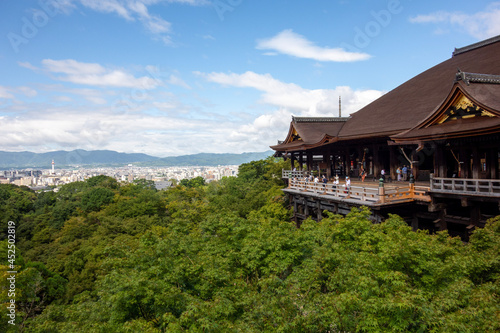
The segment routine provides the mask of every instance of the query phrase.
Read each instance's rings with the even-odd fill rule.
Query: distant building
[[[163,190],[171,187],[172,186],[172,182],[170,181],[154,181],[155,188],[158,190]]]

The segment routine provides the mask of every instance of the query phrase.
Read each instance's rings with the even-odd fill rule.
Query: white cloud
[[[13,94],[11,93],[10,89],[6,87],[0,86],[0,98],[7,99],[11,99],[15,98]]]
[[[486,10],[474,13],[452,12],[440,11],[424,15],[420,15],[410,18],[410,23],[425,24],[440,24],[456,26],[466,31],[470,35],[478,39],[484,39],[495,36],[500,34],[500,2],[490,3]],[[441,33],[446,30],[438,27],[437,32]]]
[[[170,23],[164,20],[159,17],[153,16],[149,16],[144,19],[143,20],[145,25],[149,31],[155,34],[161,34],[170,32],[171,27]]]
[[[84,63],[71,59],[59,60],[45,59],[41,61],[43,66],[42,70],[54,74],[64,74],[53,76],[57,80],[79,84],[106,87],[124,87],[142,89],[153,89],[160,85],[161,81],[150,76],[136,77],[122,70],[106,68],[99,64],[95,63]],[[36,70],[41,70],[29,64],[25,63],[20,63],[21,66]]]
[[[183,80],[179,77],[172,74],[173,75],[170,75],[168,80],[166,82],[172,85],[175,85],[180,86],[187,89],[191,89],[191,87]]]
[[[127,8],[126,3],[118,0],[80,0],[81,4],[86,7],[96,11],[107,13],[114,13],[128,20],[134,20],[131,12],[132,8]]]
[[[66,11],[66,12],[76,7],[75,3],[79,3],[83,6],[94,11],[105,13],[115,14],[123,18],[128,21],[140,21],[147,30],[151,33],[162,37],[157,39],[162,41],[167,45],[172,44],[170,38],[165,35],[171,33],[171,23],[159,16],[150,14],[149,7],[163,2],[173,4],[184,4],[194,6],[199,6],[212,4],[209,0],[63,0],[57,0],[61,2],[60,7]]]
[[[25,96],[30,98],[35,97],[38,93],[37,91],[27,86],[11,87],[0,86],[0,98],[7,99],[15,99],[15,95],[17,94],[21,94]]]
[[[242,74],[230,73],[231,74],[212,72],[214,73],[206,73],[194,72],[209,81],[228,86],[252,88],[256,89],[262,92],[261,98],[260,102],[274,106],[298,112],[306,116],[336,116],[338,111],[338,98],[342,95],[343,107],[343,116],[356,111],[362,106],[382,95],[382,92],[374,90],[359,90],[355,91],[348,87],[340,86],[334,89],[305,89],[293,83],[284,83],[274,78],[269,74],[258,74],[254,72],[248,71]]]
[[[25,86],[22,86],[17,88],[18,91],[23,94],[27,97],[33,97],[37,96],[38,92],[35,90],[29,87]]]
[[[354,90],[348,87],[337,87],[333,89],[306,89],[296,84],[282,82],[268,74],[246,73],[239,74],[209,73],[196,73],[209,81],[226,86],[256,89],[260,94],[260,106],[243,113],[237,112],[232,113],[216,112],[215,105],[205,105],[202,100],[197,100],[197,94],[189,91],[189,95],[180,96],[162,89],[143,91],[143,95],[129,95],[133,90],[119,90],[95,88],[68,88],[61,84],[39,86],[39,99],[19,105],[7,102],[0,114],[0,150],[18,151],[25,150],[41,152],[62,149],[106,149],[128,152],[141,152],[157,156],[183,155],[201,152],[264,151],[286,135],[292,114],[298,116],[338,116],[338,95],[342,96],[344,117],[379,96],[382,92],[367,90]],[[75,66],[56,63],[51,68],[64,76],[80,74]],[[83,68],[97,76],[107,72],[106,68],[92,64],[84,64]],[[0,92],[5,91],[11,94],[31,92],[20,88],[0,87]],[[161,76],[163,82],[173,84],[178,74]],[[162,75],[157,67],[148,66],[151,76]],[[53,103],[54,99],[61,103]]]
[[[317,46],[312,42],[306,39],[305,37],[293,32],[293,31],[289,29],[281,32],[275,36],[267,39],[262,39],[257,42],[257,49],[266,50],[272,50],[281,53],[301,58],[311,59],[319,61],[348,62],[365,60],[371,57],[367,53],[349,52],[341,48],[337,48],[321,47]],[[266,53],[274,55],[274,52]]]
[[[39,105],[43,112],[39,112],[33,108],[30,112],[11,115],[0,116],[0,135],[3,139],[0,143],[0,150],[18,151],[25,150],[41,152],[59,149],[108,149],[127,152],[141,152],[156,156],[164,156],[181,155],[202,152],[227,152],[228,140],[231,130],[231,124],[228,120],[194,119],[187,117],[183,118],[174,114],[157,114],[151,115],[144,112],[118,112],[107,107],[84,109],[51,106],[47,108]],[[169,109],[170,105],[159,105]]]
[[[260,102],[277,108],[274,112],[260,115],[251,122],[237,127],[231,133],[229,137],[232,142],[259,147],[267,147],[275,143],[279,139],[283,139],[287,132],[292,114],[296,116],[338,116],[339,95],[342,97],[342,116],[346,116],[360,109],[382,95],[384,92],[373,90],[354,90],[350,87],[340,86],[333,89],[306,89],[292,83],[284,83],[274,78],[269,74],[258,74],[250,71],[242,74],[208,73],[195,72],[209,81],[228,86],[257,89],[262,92]]]

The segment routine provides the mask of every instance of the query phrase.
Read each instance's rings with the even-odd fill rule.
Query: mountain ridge
[[[53,160],[57,167],[88,166],[92,165],[97,166],[116,166],[122,164],[134,164],[138,166],[203,166],[226,165],[236,165],[265,158],[273,154],[271,151],[261,152],[252,152],[236,154],[230,153],[202,153],[161,158],[141,153],[125,153],[108,150],[93,150],[89,151],[81,149],[77,149],[69,151],[61,150],[43,153],[36,153],[27,151],[19,152],[12,152],[0,151],[0,168],[4,169],[9,168],[50,168]]]

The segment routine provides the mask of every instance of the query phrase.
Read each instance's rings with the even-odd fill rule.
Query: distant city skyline
[[[176,0],[55,0],[23,1],[7,0],[0,3],[0,150],[41,152],[78,149],[96,150],[103,149],[163,157],[202,153],[233,153],[266,151],[287,133],[291,116],[338,116],[338,97],[342,96],[342,116],[347,116],[421,72],[449,58],[454,49],[500,34],[500,1],[422,1],[400,0],[376,1],[320,1]]]
[[[194,166],[160,167],[144,167],[132,166],[110,167],[93,167],[70,169],[65,168],[59,169],[28,169],[0,171],[0,184],[13,184],[19,186],[27,186],[33,189],[51,186],[60,186],[74,182],[83,181],[92,177],[103,175],[115,178],[118,182],[130,183],[142,179],[152,181],[164,188],[166,181],[173,181],[178,182],[184,179],[192,179],[197,177],[201,177],[207,182],[219,180],[224,177],[230,177],[238,175],[238,165],[227,165],[223,166]]]

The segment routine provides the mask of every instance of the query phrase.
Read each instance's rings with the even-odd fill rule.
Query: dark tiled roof
[[[326,142],[333,142],[337,140],[338,133],[349,118],[345,117],[293,117],[287,138],[283,143],[270,147],[276,150],[287,150],[294,148],[298,150],[320,145]],[[302,140],[296,141],[292,141],[292,134],[294,130]]]
[[[478,103],[483,107],[487,109],[500,111],[500,84],[494,83],[496,84],[475,83],[472,81],[470,81],[469,85],[460,85],[466,94],[472,97]]]
[[[467,73],[482,73],[490,75],[491,79],[500,74],[500,37],[496,37],[489,40],[478,43],[456,50],[453,57],[427,70],[404,83],[376,100],[352,115],[342,128],[339,134],[339,140],[345,140],[393,135],[415,127],[431,114],[444,100],[448,95],[455,81],[458,68]],[[484,94],[490,103],[499,103],[491,100],[494,96],[486,91]],[[471,82],[486,78],[479,75],[471,75]],[[481,87],[474,87],[477,91],[486,90],[485,86]],[[499,100],[498,95],[494,99]]]
[[[475,80],[470,81],[468,85],[460,79],[453,87],[444,102],[440,105],[423,121],[412,129],[390,137],[397,142],[401,142],[411,140],[437,140],[449,138],[500,132],[500,97],[500,85],[487,83],[483,80],[478,81],[479,83],[470,83]],[[467,96],[472,99],[473,104],[479,106],[484,110],[488,112],[490,116],[476,116],[469,118],[464,118],[458,119],[445,123],[436,123],[436,119],[439,119],[449,107],[452,100],[460,94]]]
[[[350,117],[298,117],[292,116],[292,121],[297,123],[312,122],[318,123],[318,122],[322,123],[335,122],[343,122],[347,121]]]
[[[495,43],[499,41],[500,41],[500,35],[472,44],[461,48],[455,48],[455,49],[452,55],[456,56],[469,51],[485,46],[489,44]]]

